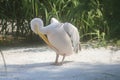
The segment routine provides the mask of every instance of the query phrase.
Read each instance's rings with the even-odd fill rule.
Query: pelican
[[[80,46],[79,45],[80,42],[79,41],[80,39],[78,30],[75,26],[70,23],[66,22],[67,23],[63,23],[59,22],[56,18],[51,18],[50,24],[44,27],[44,26],[43,22],[41,18],[33,18],[30,23],[31,29],[31,30],[42,38],[49,47],[53,49],[56,53],[55,65],[62,64],[63,64],[63,62],[66,56],[68,56],[76,52],[77,53],[79,49]],[[58,62],[59,55],[63,56],[63,57],[61,62]]]

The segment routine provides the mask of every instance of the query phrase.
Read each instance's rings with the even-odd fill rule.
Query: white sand
[[[4,55],[6,59],[7,67],[7,73],[5,73],[5,72],[2,59],[0,54],[0,80],[120,80],[120,50],[116,50],[116,51],[104,48],[99,48],[91,49],[93,48],[84,49],[78,54],[74,54],[65,58],[65,61],[63,65],[61,66],[50,65],[53,63],[55,59],[55,52],[46,47],[32,47],[26,48],[28,47],[23,47],[21,48],[12,48],[7,50],[3,50]],[[60,58],[62,58],[61,56]]]

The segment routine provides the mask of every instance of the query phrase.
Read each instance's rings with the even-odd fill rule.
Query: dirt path
[[[82,51],[78,54],[74,54],[70,56],[66,57],[64,64],[61,66],[55,66],[50,64],[53,63],[55,59],[55,54],[53,51],[46,47],[21,47],[19,48],[11,48],[7,50],[3,50],[4,55],[6,59],[7,67],[7,73],[5,73],[5,72],[2,59],[0,55],[0,80],[120,80],[120,50],[113,51],[113,50],[103,48],[99,48],[91,49],[93,48],[86,49],[82,49]]]

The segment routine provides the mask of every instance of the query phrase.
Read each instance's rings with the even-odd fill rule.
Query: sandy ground
[[[86,48],[88,49],[83,48],[78,54],[74,54],[65,58],[65,61],[63,65],[61,66],[50,65],[54,62],[55,58],[55,52],[50,49],[47,47],[40,47],[36,46],[38,47],[19,47],[15,48],[5,49],[2,50],[4,54],[6,60],[7,66],[7,74],[4,68],[2,59],[0,54],[0,80],[120,80],[120,50],[112,50],[109,48],[102,48],[104,47],[98,48]],[[61,60],[62,57],[61,56],[59,60]]]

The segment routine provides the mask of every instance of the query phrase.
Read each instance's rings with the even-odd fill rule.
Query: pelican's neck
[[[38,27],[41,28],[44,26],[43,21],[40,19],[37,23]]]
[[[47,30],[46,27],[44,27],[43,21],[39,21],[37,24],[38,31],[38,35],[39,33],[46,34],[47,34]]]

